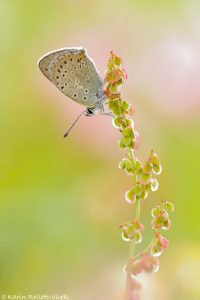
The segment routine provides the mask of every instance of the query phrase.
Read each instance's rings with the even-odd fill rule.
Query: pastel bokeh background
[[[106,299],[119,300],[123,298],[124,280],[122,270],[128,256],[128,245],[121,240],[118,225],[131,217],[132,209],[124,202],[124,193],[131,184],[130,179],[116,167],[123,154],[117,147],[118,134],[107,117],[82,118],[67,140],[61,137],[82,108],[62,95],[38,70],[37,61],[45,53],[62,47],[79,46],[85,47],[103,76],[110,49],[122,56],[129,77],[124,87],[124,96],[136,106],[135,124],[141,135],[141,148],[137,155],[144,160],[152,147],[160,154],[164,171],[160,178],[160,189],[143,202],[142,218],[146,227],[144,239],[146,243],[151,239],[150,222],[150,209],[162,197],[175,203],[175,211],[172,218],[173,226],[167,236],[171,243],[170,247],[162,257],[160,272],[152,276],[143,278],[143,299],[147,300],[196,300],[200,299],[200,201],[199,197],[200,131],[200,20],[199,16],[200,2],[193,0],[171,0],[79,1],[1,0],[0,6],[1,72],[0,136],[1,140],[0,154],[0,179],[1,191],[0,214],[0,294],[67,294],[70,300]]]

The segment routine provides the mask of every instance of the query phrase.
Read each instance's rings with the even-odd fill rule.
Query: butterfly
[[[38,63],[39,68],[43,74],[48,79],[65,95],[71,99],[87,107],[78,117],[64,136],[66,137],[71,129],[82,115],[91,116],[97,113],[108,115],[111,113],[105,113],[104,106],[106,98],[104,88],[104,81],[100,75],[93,61],[87,54],[86,50],[81,47],[76,47],[74,48],[64,48],[53,51],[48,53],[41,57]]]

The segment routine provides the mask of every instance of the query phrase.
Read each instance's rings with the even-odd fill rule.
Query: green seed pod
[[[165,230],[169,230],[171,225],[171,223],[169,219],[165,219],[163,222],[163,224],[162,229]]]
[[[174,211],[174,207],[173,203],[169,202],[167,202],[165,203],[165,207],[169,212],[173,212]]]
[[[136,199],[136,196],[135,191],[132,187],[132,189],[126,192],[125,194],[125,198],[128,203],[134,204]]]
[[[115,73],[112,71],[108,71],[106,75],[106,79],[109,83],[113,84],[111,83],[115,83],[116,79]]]
[[[155,165],[154,163],[153,166],[153,173],[157,175],[161,174],[162,170],[162,166],[159,164]]]
[[[132,139],[136,138],[135,137],[135,134],[132,128],[126,128],[125,130],[124,128],[123,135],[126,136],[127,136],[131,138]]]
[[[142,236],[141,232],[137,232],[134,234],[134,238],[135,244],[138,244],[142,242]]]
[[[123,231],[122,234],[122,239],[125,241],[130,241],[130,237],[128,236],[126,231]]]
[[[124,100],[122,103],[122,106],[125,111],[129,109],[130,106],[128,102]]]
[[[125,169],[125,159],[124,159],[119,163],[118,167],[123,170]]]
[[[134,123],[132,119],[125,118],[125,123],[127,128],[129,126],[133,127],[134,125]]]
[[[115,101],[116,103],[115,99],[110,99],[108,105],[111,110],[112,110],[115,105]],[[110,85],[109,84],[109,86],[110,86]]]
[[[120,128],[120,127],[122,123],[122,122],[121,118],[114,118],[112,122],[112,123],[115,128]]]
[[[160,160],[157,154],[157,153],[152,150],[150,154],[150,157],[151,163],[156,165],[160,164]]]
[[[118,85],[116,83],[112,83],[109,88],[110,92],[113,94],[117,94],[118,90]]]
[[[134,187],[136,195],[140,195],[142,191],[142,187],[141,184],[137,183],[135,186],[135,189]]]
[[[152,171],[152,166],[148,161],[144,166],[143,171],[144,169],[144,173],[148,173]]]
[[[125,136],[121,138],[122,143],[126,146],[129,146],[130,145],[132,141],[131,137],[127,136]]]
[[[121,108],[117,105],[115,105],[112,109],[113,114],[118,117],[121,115]]]
[[[148,182],[145,186],[145,188],[147,192],[151,192],[152,191],[151,188],[151,184],[149,183]]]
[[[122,150],[126,149],[126,145],[123,144],[121,140],[121,138],[118,143],[119,148]]]
[[[131,161],[127,159],[125,161],[125,167],[124,168],[125,170],[128,174],[129,176],[132,172],[133,174],[133,166]]]
[[[143,173],[142,174],[141,173],[142,179],[144,182],[148,182],[150,180],[151,176],[151,175],[147,173]]]
[[[132,140],[130,144],[128,146],[129,149],[132,150],[133,150],[135,146],[135,142]]]
[[[156,206],[156,207],[152,209],[151,214],[153,218],[157,217],[159,214],[161,209],[160,206]]]
[[[119,86],[123,84],[123,79],[121,77],[117,82],[118,87]]]
[[[143,200],[147,198],[148,196],[148,192],[146,191],[142,191],[140,195],[139,195],[141,200]]]
[[[122,61],[120,57],[116,56],[114,58],[114,63],[116,66],[120,66],[122,63]]]
[[[157,240],[152,246],[150,250],[151,255],[154,256],[160,256],[162,254],[163,250],[163,249],[159,243],[157,243]]]
[[[159,187],[159,183],[158,183],[157,179],[153,178],[155,179],[151,179],[151,190],[153,191],[157,191]]]
[[[130,238],[134,238],[133,237],[135,233],[134,225],[133,224],[129,224],[126,229],[127,234]]]

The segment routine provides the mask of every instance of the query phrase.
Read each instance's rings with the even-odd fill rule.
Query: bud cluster
[[[124,171],[127,175],[132,176],[132,186],[125,194],[126,201],[134,206],[136,214],[134,219],[126,222],[120,226],[122,233],[122,239],[129,242],[133,245],[138,244],[142,242],[142,233],[144,226],[140,221],[140,202],[148,197],[149,193],[157,191],[159,187],[159,183],[155,177],[161,174],[162,168],[159,156],[154,150],[151,150],[147,161],[143,164],[139,159],[135,157],[135,151],[139,149],[140,145],[140,137],[138,131],[135,129],[133,120],[130,118],[135,114],[135,108],[123,99],[120,90],[122,85],[127,78],[127,74],[122,66],[122,59],[112,51],[107,65],[107,69],[105,77],[106,89],[106,95],[108,99],[108,105],[113,115],[113,126],[119,130],[121,136],[118,142],[119,148],[126,151],[124,158],[119,162],[119,168]],[[131,253],[126,269],[127,277],[127,284],[126,299],[136,299],[131,296],[133,290],[140,287],[136,280],[136,276],[143,271],[150,272],[156,272],[159,268],[159,261],[158,256],[168,247],[169,243],[167,239],[160,234],[159,230],[168,230],[171,224],[168,213],[174,210],[173,203],[162,201],[161,204],[152,209],[152,218],[151,226],[154,231],[154,238],[145,251],[138,254]]]
[[[173,212],[174,211],[174,207],[172,203],[170,202],[168,202],[162,201],[160,205],[158,205],[154,208],[152,210],[151,214],[153,219],[151,225],[152,229],[157,230],[161,229],[165,230],[169,230],[171,225],[171,222],[169,218],[169,212]]]
[[[136,245],[142,242],[142,232],[144,229],[144,225],[141,223],[136,219],[125,223],[120,226],[120,227],[122,230],[122,239],[125,241],[127,241],[134,240]]]
[[[125,158],[123,158],[121,162],[119,164],[119,168],[120,168],[125,171],[128,175],[132,175],[133,177],[133,187],[132,187],[126,192],[125,197],[126,201],[129,203],[134,204],[136,200],[141,200],[146,199],[150,191],[157,191],[159,184],[156,178],[154,178],[155,175],[159,175],[161,172],[161,167],[160,160],[157,154],[152,150],[150,153],[149,158],[145,164],[143,165],[137,158],[133,159],[133,155],[127,154]]]
[[[159,264],[160,262],[158,257],[151,256],[150,254],[146,253],[143,254],[139,257],[141,258],[134,259],[134,258],[130,260],[128,268],[129,268],[129,273],[134,277],[135,277],[142,272],[145,272],[143,271],[150,273],[157,272],[159,269]]]

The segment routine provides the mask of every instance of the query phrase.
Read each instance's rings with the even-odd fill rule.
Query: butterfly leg
[[[99,109],[99,114],[104,115],[110,116],[113,117],[115,116],[111,113],[113,112],[105,112],[105,104],[107,103],[101,103],[103,102],[99,103],[98,107]]]
[[[110,116],[114,118],[115,116],[111,113],[113,112],[106,112],[108,113],[102,112],[99,113],[102,115]]]
[[[99,113],[102,115],[105,115],[113,117],[115,116],[111,113],[113,112],[105,112],[105,108],[103,105]]]

